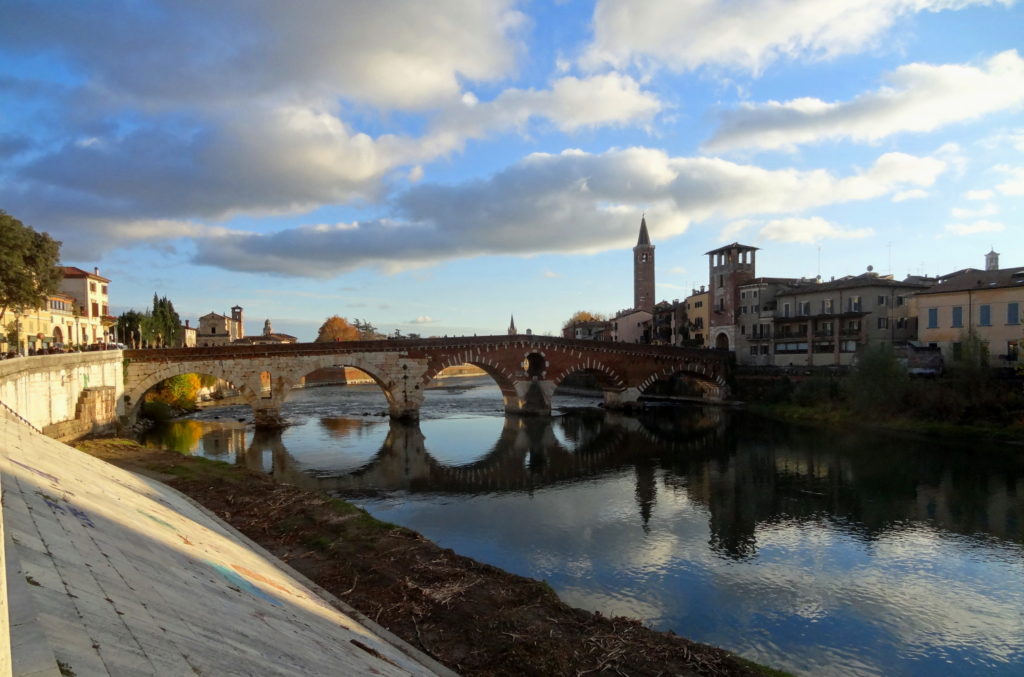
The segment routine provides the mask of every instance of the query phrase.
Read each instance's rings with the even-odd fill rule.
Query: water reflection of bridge
[[[531,490],[625,467],[641,458],[669,452],[675,453],[696,452],[716,445],[714,438],[722,426],[722,410],[711,409],[690,418],[685,427],[688,433],[672,439],[659,439],[657,431],[637,418],[607,414],[574,415],[554,420],[506,416],[499,438],[489,450],[474,462],[447,466],[430,453],[418,424],[391,420],[386,439],[373,460],[343,475],[301,470],[285,449],[278,431],[256,430],[242,461],[255,468],[262,468],[264,454],[269,451],[273,458],[273,475],[280,480],[333,493],[352,495],[393,491],[464,493]],[[654,486],[640,493],[654,495]],[[562,438],[555,434],[557,425]]]
[[[236,448],[238,461],[262,471],[264,455],[272,455],[272,473],[282,481],[348,496],[383,491],[436,492],[463,494],[511,491],[527,491],[633,468],[637,508],[646,526],[661,492],[677,492],[708,512],[710,545],[723,556],[740,559],[756,554],[759,531],[777,525],[799,526],[824,521],[865,541],[875,541],[915,523],[971,537],[981,534],[1021,544],[1024,519],[1024,468],[995,459],[941,453],[933,444],[881,437],[844,436],[764,422],[726,423],[729,414],[713,409],[686,420],[679,415],[639,418],[610,414],[571,414],[554,420],[508,417],[495,444],[476,461],[460,465],[445,465],[431,454],[418,425],[391,422],[386,440],[373,458],[350,472],[329,474],[304,472],[286,450],[279,432],[256,430],[247,449],[237,433],[217,433]],[[352,422],[352,432],[366,424],[356,419],[327,419]]]

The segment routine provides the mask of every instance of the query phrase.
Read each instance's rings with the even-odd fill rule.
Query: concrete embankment
[[[0,520],[5,568],[0,583],[1,673],[19,675],[334,675],[338,674],[423,675],[452,673],[336,601],[178,492],[158,482],[116,468],[47,437],[5,406],[0,405],[0,467],[3,495]]]

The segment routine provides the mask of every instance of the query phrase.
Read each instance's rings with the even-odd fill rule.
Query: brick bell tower
[[[646,224],[645,216],[642,216],[638,241],[633,249],[634,265],[634,309],[643,310],[653,314],[654,307],[655,279],[654,258],[655,248],[651,243]]]

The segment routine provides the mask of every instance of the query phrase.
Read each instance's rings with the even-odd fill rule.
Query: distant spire
[[[647,228],[644,214],[641,221],[640,230],[637,246],[644,246],[642,245],[650,246],[651,243]]]
[[[514,315],[510,315],[510,324],[508,329],[508,333],[511,337],[518,334],[514,321]]]

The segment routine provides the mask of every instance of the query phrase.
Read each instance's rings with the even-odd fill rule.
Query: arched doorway
[[[53,345],[59,348],[63,347],[63,334],[62,329],[58,326],[54,326],[53,331]]]
[[[722,332],[717,335],[715,342],[715,348],[719,350],[730,350],[729,336],[724,332]]]

